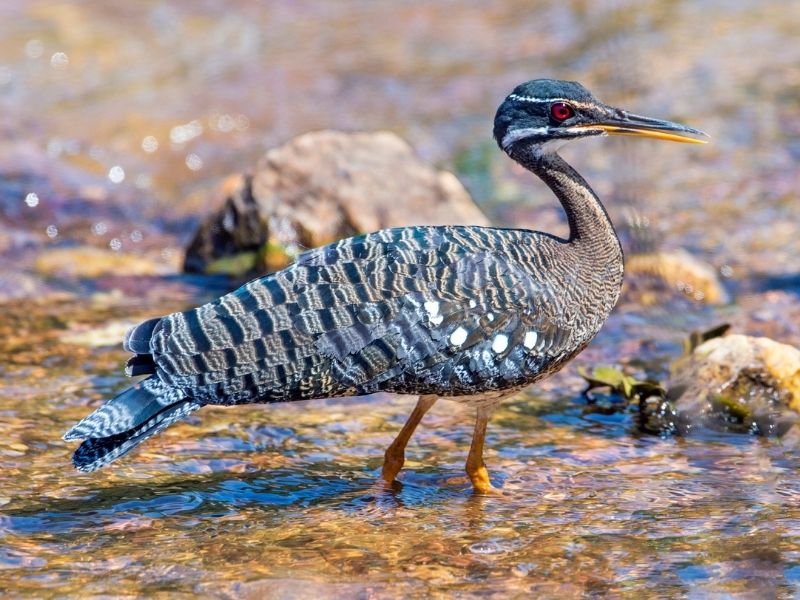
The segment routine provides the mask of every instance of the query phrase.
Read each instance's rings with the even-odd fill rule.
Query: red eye
[[[559,122],[567,120],[575,115],[575,111],[569,104],[562,102],[553,103],[550,108],[551,115],[553,119]]]

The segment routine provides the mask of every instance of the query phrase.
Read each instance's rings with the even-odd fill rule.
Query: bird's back
[[[197,402],[229,404],[284,401],[388,391],[400,393],[462,396],[523,386],[554,370],[583,347],[600,326],[575,319],[583,299],[571,294],[580,273],[570,268],[569,245],[553,237],[522,230],[448,226],[396,228],[352,238],[305,253],[290,268],[253,281],[212,303],[143,324],[128,337],[127,348],[141,355],[133,360],[147,364],[168,385],[178,387]]]

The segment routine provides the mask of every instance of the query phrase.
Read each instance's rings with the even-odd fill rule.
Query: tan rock
[[[685,250],[680,249],[673,251],[665,251],[659,250],[640,254],[632,253],[627,256],[625,261],[626,279],[626,298],[633,296],[643,304],[652,304],[663,300],[663,294],[677,292],[695,301],[710,304],[722,304],[728,302],[729,297],[715,269],[710,265],[695,257]]]
[[[195,272],[207,271],[210,264],[218,271],[226,266],[220,259],[244,252],[256,253],[255,271],[274,270],[285,266],[303,249],[319,246],[348,236],[394,226],[456,224],[485,225],[489,222],[454,175],[434,169],[417,158],[408,144],[391,132],[353,133],[322,131],[300,136],[266,154],[259,163],[253,176],[241,177],[219,211],[204,222],[186,250],[185,270]]]
[[[672,368],[672,377],[667,385],[684,422],[767,433],[780,433],[798,419],[796,413],[800,411],[800,350],[767,338],[741,335],[731,335],[712,339],[698,346],[691,355],[676,362]]]

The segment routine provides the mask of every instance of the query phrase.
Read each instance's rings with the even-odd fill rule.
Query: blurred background
[[[626,206],[633,206],[666,234],[666,243],[696,251],[729,274],[779,275],[796,270],[800,236],[796,235],[800,110],[800,47],[794,41],[800,27],[800,9],[783,2],[585,2],[267,2],[192,3],[140,2],[125,7],[92,2],[9,2],[0,7],[0,136],[0,249],[5,273],[0,281],[0,297],[33,296],[56,285],[25,269],[33,255],[78,243],[149,258],[152,269],[172,269],[194,226],[221,201],[214,188],[224,175],[251,170],[264,151],[298,134],[317,129],[390,130],[404,137],[424,160],[456,172],[494,222],[537,227],[539,209],[557,209],[546,188],[517,173],[490,138],[494,109],[517,83],[542,76],[580,80],[603,100],[635,112],[685,121],[710,133],[714,143],[701,151],[664,144],[609,141],[572,146],[565,151],[601,194],[618,224]]]
[[[785,509],[782,493],[800,493],[797,478],[775,488],[775,473],[798,466],[747,442],[705,441],[695,448],[629,435],[630,417],[584,417],[576,404],[581,384],[571,369],[510,407],[496,419],[491,460],[513,499],[487,512],[444,479],[458,476],[470,431],[467,416],[434,411],[421,439],[419,473],[399,496],[370,503],[362,497],[385,445],[401,422],[409,402],[332,401],[208,414],[163,436],[113,472],[73,476],[61,431],[125,384],[118,339],[135,321],[208,300],[236,284],[222,277],[179,276],[185,247],[204,218],[221,206],[225,176],[253,171],[266,150],[312,130],[391,131],[405,139],[423,161],[455,173],[493,224],[565,232],[566,226],[549,190],[506,158],[490,137],[497,104],[519,83],[539,76],[578,80],[604,101],[633,112],[678,121],[708,131],[713,142],[705,147],[610,139],[568,146],[563,153],[599,192],[630,251],[687,252],[724,298],[668,274],[659,294],[628,294],[605,330],[580,361],[632,364],[647,374],[664,374],[686,331],[728,320],[742,332],[768,334],[781,341],[800,344],[800,43],[800,4],[781,0],[640,2],[631,0],[229,1],[128,2],[5,0],[0,5],[0,478],[0,590],[13,579],[16,594],[48,589],[113,594],[117,584],[139,594],[167,590],[261,597],[265,590],[370,597],[449,590],[578,595],[594,590],[700,590],[729,593],[753,588],[791,593],[800,581],[799,514],[774,525],[773,516]],[[763,522],[737,519],[761,501]],[[609,479],[585,473],[593,464],[618,475]],[[142,546],[163,543],[161,556],[142,554]],[[645,518],[646,532],[626,537]]]

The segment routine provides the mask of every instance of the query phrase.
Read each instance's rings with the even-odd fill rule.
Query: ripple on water
[[[478,555],[491,555],[500,554],[510,551],[503,543],[499,543],[495,541],[490,541],[481,541],[470,544],[467,548],[468,552]]]

